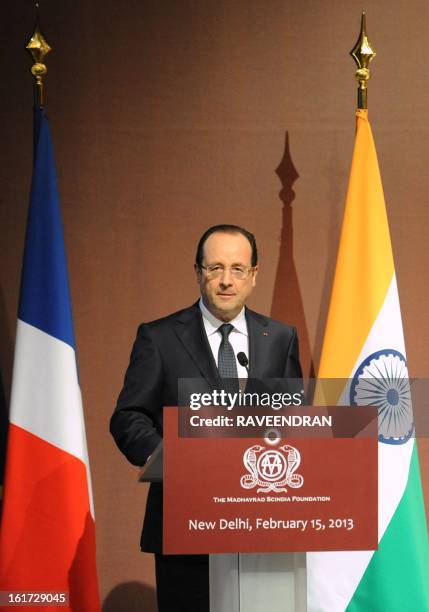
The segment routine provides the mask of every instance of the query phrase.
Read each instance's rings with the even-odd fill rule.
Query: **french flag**
[[[95,553],[95,532],[94,513],[85,429],[76,360],[76,350],[61,216],[49,124],[42,108],[35,108],[34,163],[22,275],[13,372],[2,518],[0,528],[0,591],[51,592],[68,592],[69,603],[63,608],[78,612],[95,612],[100,609]]]

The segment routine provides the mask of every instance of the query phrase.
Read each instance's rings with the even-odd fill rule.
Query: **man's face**
[[[230,321],[239,313],[256,284],[257,266],[253,269],[245,279],[237,279],[231,273],[231,267],[236,266],[251,268],[251,246],[246,237],[239,233],[235,234],[220,232],[216,232],[209,236],[204,245],[204,254],[202,264],[206,267],[218,265],[223,268],[222,274],[212,279],[205,270],[196,269],[197,279],[204,304],[213,315],[223,321]]]

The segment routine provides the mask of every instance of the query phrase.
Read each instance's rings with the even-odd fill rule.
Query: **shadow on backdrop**
[[[293,257],[293,213],[292,202],[296,198],[292,186],[299,176],[291,158],[289,146],[289,134],[286,130],[284,152],[281,162],[275,171],[279,178],[282,186],[279,196],[283,204],[281,238],[278,264],[276,273],[271,314],[273,318],[289,323],[297,327],[300,345],[300,354],[304,377],[314,378],[314,365],[311,352],[308,332],[300,288]]]
[[[3,382],[3,388],[6,402],[8,402],[10,395],[10,388],[13,364],[13,351],[14,353],[13,341],[15,334],[16,319],[14,319],[13,324],[14,328],[12,330],[7,316],[6,305],[3,288],[0,284],[0,363],[1,375]]]
[[[327,255],[323,277],[322,291],[313,347],[313,358],[319,365],[323,343],[334,276],[338,247],[339,249],[339,237],[342,220],[342,212],[344,204],[345,196],[343,185],[347,185],[347,170],[342,167],[340,155],[337,144],[334,140],[331,144],[331,155],[325,160],[324,167],[325,176],[328,182],[329,188],[329,225],[326,237],[326,249]]]
[[[157,612],[156,596],[154,589],[142,583],[134,581],[130,581],[118,585],[108,594],[103,603],[102,608],[102,612],[122,612],[125,610],[128,612]]]
[[[8,411],[7,407],[10,394],[10,387],[12,371],[13,355],[12,334],[8,323],[4,296],[2,288],[0,286],[0,369],[0,503],[1,505],[2,493],[3,477],[5,465],[6,445],[8,426]]]

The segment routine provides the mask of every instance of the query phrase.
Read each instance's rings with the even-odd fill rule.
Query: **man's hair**
[[[202,264],[204,253],[204,245],[209,236],[215,233],[242,234],[249,242],[251,247],[251,266],[253,267],[257,265],[258,259],[256,241],[253,234],[245,229],[239,226],[227,224],[221,224],[209,228],[202,236],[198,244],[196,254],[196,264],[199,268]]]

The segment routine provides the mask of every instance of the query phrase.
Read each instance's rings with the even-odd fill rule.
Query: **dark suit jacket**
[[[191,307],[150,323],[140,325],[131,355],[123,387],[110,423],[110,430],[119,448],[132,464],[142,466],[162,438],[162,406],[178,406],[178,378],[205,378],[209,381],[219,378],[216,366],[205,332],[200,309],[197,302]],[[249,378],[301,378],[297,335],[295,328],[270,319],[246,308],[246,318],[249,336]],[[141,542],[142,551],[162,552],[162,484],[152,484],[149,491]]]

